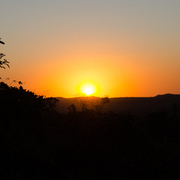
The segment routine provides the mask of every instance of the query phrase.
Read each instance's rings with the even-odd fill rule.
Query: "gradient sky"
[[[0,69],[0,76],[8,85],[14,80],[25,82],[23,87],[39,94],[43,94],[47,96],[53,96],[70,97],[77,95],[79,86],[84,83],[91,82],[96,85],[98,90],[95,95],[100,96],[109,95],[109,97],[121,97],[154,96],[158,94],[171,93],[180,94],[180,0],[30,0],[6,0],[0,2],[1,11],[0,12],[0,36],[6,45],[0,45],[0,52],[6,53],[6,59],[10,61],[10,69]],[[4,80],[9,77],[11,80]]]

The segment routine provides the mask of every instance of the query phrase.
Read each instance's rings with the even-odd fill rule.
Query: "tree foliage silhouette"
[[[4,53],[0,53],[0,68],[4,68],[5,69],[6,65],[8,68],[9,66],[10,68],[9,63],[6,59],[1,59],[6,55]],[[1,37],[0,39],[0,44],[4,44],[2,45],[6,44],[2,41],[1,42]]]
[[[0,42],[1,44],[5,44],[3,41],[2,42],[0,37]]]
[[[105,105],[106,104],[110,102],[109,98],[106,96],[107,97],[103,97],[98,101],[94,104],[91,106],[94,108],[95,112],[99,114],[100,113],[101,113]]]
[[[43,96],[39,96],[30,91],[25,89],[21,86],[19,88],[15,87],[9,86],[3,82],[0,82],[0,109],[1,115],[9,115],[9,114],[14,116],[19,115],[24,117],[25,116],[33,115],[37,116],[37,114],[42,115],[44,115],[48,113],[56,111],[56,103],[59,101],[55,98],[43,98]]]

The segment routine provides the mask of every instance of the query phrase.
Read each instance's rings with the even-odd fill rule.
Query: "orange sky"
[[[180,45],[180,2],[175,0],[170,2],[166,0],[154,1],[151,2],[138,0],[125,2],[112,0],[84,2],[77,0],[64,2],[50,1],[32,1],[16,2],[12,1],[0,3],[5,8],[0,12],[1,32],[1,38],[7,45],[0,45],[0,51],[5,53],[7,58],[10,62],[11,69],[1,69],[1,76],[4,81],[9,84],[14,80],[25,82],[24,87],[39,94],[43,94],[47,96],[54,96],[69,97],[76,96],[80,93],[79,88],[81,83],[93,83],[97,88],[97,92],[93,95],[100,96],[108,95],[110,97],[154,96],[158,94],[171,93],[175,93],[180,94],[180,53],[179,49]],[[9,76],[11,80],[6,80]]]

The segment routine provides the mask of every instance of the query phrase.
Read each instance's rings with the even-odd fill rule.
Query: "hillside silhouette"
[[[154,97],[125,97],[113,98],[109,98],[110,102],[104,107],[103,112],[106,112],[111,111],[117,113],[124,113],[129,112],[139,116],[146,115],[157,112],[166,111],[171,111],[174,107],[175,106],[180,107],[180,95],[176,94],[166,94],[162,95],[158,95]],[[64,112],[67,113],[68,111],[67,106],[68,108],[71,104],[75,104],[77,106],[78,110],[82,110],[81,109],[76,99],[78,98],[65,98],[55,97],[60,101],[57,103],[57,107],[60,112]],[[93,97],[93,102],[94,102],[98,101],[99,97]],[[179,107],[178,109],[178,113],[180,111]]]
[[[0,150],[1,168],[0,179],[30,180],[33,179],[37,180],[82,179],[92,180],[107,179],[144,179],[148,180],[155,179],[179,179],[180,147],[179,143],[180,137],[180,132],[179,95],[161,95],[151,98],[109,98],[93,98],[93,104],[89,99],[77,98],[75,102],[80,105],[86,104],[78,108],[73,99],[55,98],[45,98],[25,89],[21,86],[17,87],[13,87],[1,82],[0,87]],[[67,107],[66,113],[62,108]],[[146,111],[144,114],[146,108],[151,108]]]

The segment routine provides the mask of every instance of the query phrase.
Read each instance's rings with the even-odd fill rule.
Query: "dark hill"
[[[136,115],[144,115],[155,112],[166,111],[170,111],[174,108],[176,108],[179,112],[180,110],[178,107],[180,107],[180,95],[170,94],[166,94],[162,95],[158,95],[154,97],[127,97],[111,98],[109,103],[105,105],[104,112],[111,111],[116,112],[114,113],[128,112],[132,113]],[[76,98],[58,98],[57,98],[59,101],[57,105],[59,111],[62,112],[68,112],[68,108],[71,104],[75,104],[76,108],[80,111],[80,107],[76,100]],[[94,98],[94,101],[98,100],[100,98]]]

